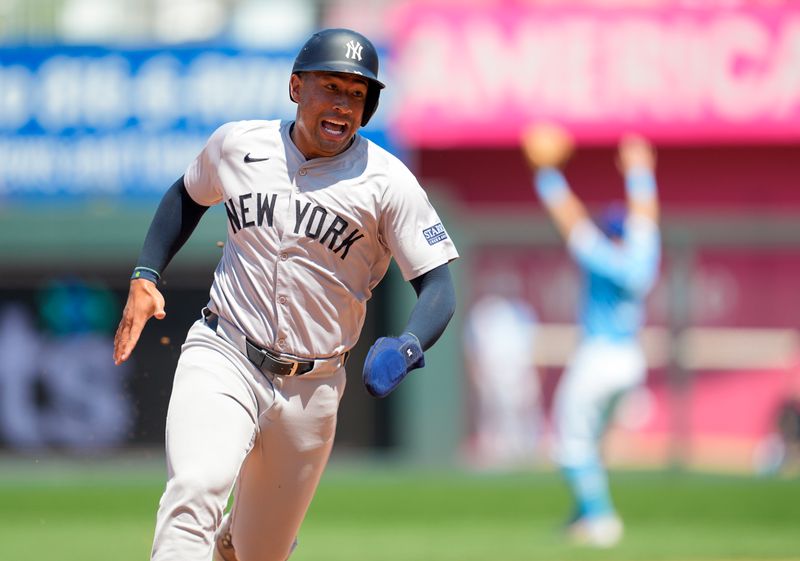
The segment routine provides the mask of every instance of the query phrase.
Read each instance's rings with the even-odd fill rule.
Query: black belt
[[[315,361],[297,361],[287,360],[262,347],[245,337],[245,351],[247,358],[263,371],[282,376],[300,376],[314,369]],[[216,332],[219,319],[218,315],[207,308],[203,308],[202,312],[206,325]]]
[[[259,346],[247,338],[245,338],[246,354],[248,358],[252,362],[258,367],[277,375],[284,376],[299,376],[311,371],[314,367],[315,361],[296,361],[286,360],[276,355],[269,350]]]

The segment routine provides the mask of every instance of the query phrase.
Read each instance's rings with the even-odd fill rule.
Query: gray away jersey
[[[228,320],[254,341],[266,347],[299,358],[322,358],[338,355],[355,345],[364,321],[366,303],[394,257],[406,281],[458,257],[457,250],[416,178],[397,158],[358,134],[349,148],[335,157],[306,160],[289,136],[291,120],[230,122],[217,129],[184,175],[187,191],[198,204],[209,206],[223,202],[228,220],[228,239],[215,272],[210,294],[210,308]]]

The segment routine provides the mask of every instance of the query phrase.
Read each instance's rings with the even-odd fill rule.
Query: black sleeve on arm
[[[149,228],[136,266],[149,268],[161,274],[174,256],[188,239],[209,207],[198,204],[189,195],[185,187],[183,175],[165,193],[157,209]]]
[[[430,348],[440,337],[454,313],[456,303],[455,292],[450,272],[447,264],[443,264],[409,281],[419,297],[412,311],[405,331],[413,333],[419,340],[423,350]]]

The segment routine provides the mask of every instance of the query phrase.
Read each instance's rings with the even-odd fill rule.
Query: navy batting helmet
[[[386,86],[378,80],[379,61],[376,49],[368,39],[359,33],[348,29],[335,28],[318,31],[304,44],[296,58],[292,70],[292,74],[307,71],[317,71],[356,74],[367,79],[369,83],[361,125],[365,126],[377,108],[380,91]]]

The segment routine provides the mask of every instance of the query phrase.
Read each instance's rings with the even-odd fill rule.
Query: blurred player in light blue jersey
[[[612,547],[622,538],[623,524],[614,508],[600,451],[600,443],[612,406],[621,395],[644,381],[647,367],[638,336],[644,320],[645,298],[656,281],[660,259],[660,243],[654,150],[646,140],[637,136],[626,136],[620,141],[617,165],[625,180],[627,205],[608,208],[595,225],[585,207],[572,191],[560,170],[573,152],[573,141],[566,131],[556,125],[540,125],[530,128],[523,140],[523,151],[533,169],[535,189],[543,206],[547,209],[583,275],[580,315],[581,340],[562,377],[555,395],[553,415],[556,437],[555,457],[574,496],[575,510],[567,529],[571,539],[580,544],[599,547]]]

